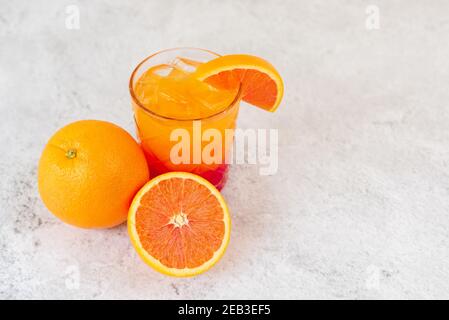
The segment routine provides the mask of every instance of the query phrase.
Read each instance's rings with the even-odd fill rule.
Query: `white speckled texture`
[[[442,0],[428,1],[292,1],[134,1],[0,1],[0,187],[0,298],[133,298],[137,299],[266,298],[449,298],[449,43],[449,2]],[[134,133],[127,83],[132,68],[145,56],[157,50],[177,46],[203,47],[222,53],[252,53],[266,58],[275,65],[283,76],[286,87],[284,102],[275,115],[244,105],[239,118],[240,127],[279,128],[279,173],[270,177],[259,176],[256,166],[234,166],[224,194],[232,211],[233,229],[230,246],[222,261],[206,274],[192,279],[174,279],[156,273],[139,260],[129,242],[125,226],[103,231],[80,230],[63,224],[49,213],[39,199],[36,184],[36,166],[43,146],[54,131],[73,120],[92,118],[111,121]],[[81,12],[81,30],[65,29],[66,7],[77,3]],[[380,30],[371,30],[365,28],[366,6],[373,3],[380,8]]]

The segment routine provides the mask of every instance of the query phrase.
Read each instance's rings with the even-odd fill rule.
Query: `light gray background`
[[[449,298],[449,43],[449,1],[236,1],[0,1],[0,186],[0,298],[168,298]],[[274,115],[246,105],[242,106],[239,122],[241,128],[279,128],[279,172],[273,176],[259,176],[256,166],[234,166],[224,193],[232,211],[233,229],[230,246],[221,262],[206,274],[190,279],[175,279],[158,274],[141,262],[130,245],[125,225],[111,230],[91,231],[78,229],[65,225],[52,216],[40,201],[36,186],[36,168],[40,153],[48,138],[61,126],[79,119],[101,119],[111,121],[134,133],[127,83],[132,68],[145,56],[160,49],[179,46],[203,47],[222,53],[250,53],[266,58],[278,68],[285,82],[285,100]],[[65,28],[66,5],[77,4],[81,12],[80,31]],[[372,3],[380,8],[380,30],[368,30],[365,25],[366,9]]]

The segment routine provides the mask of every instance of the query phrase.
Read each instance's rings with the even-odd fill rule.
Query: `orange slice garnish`
[[[222,257],[229,242],[231,222],[227,206],[222,196],[216,188],[205,179],[193,174],[184,172],[171,172],[156,177],[150,181],[137,193],[130,207],[128,218],[128,231],[133,245],[142,259],[149,265],[158,271],[171,276],[184,277],[196,275],[204,272],[210,268]]]
[[[222,56],[205,63],[198,66],[194,76],[198,79],[206,82],[220,89],[231,89],[241,85],[241,96],[244,101],[266,110],[273,112],[278,108],[283,96],[283,82],[281,77],[275,68],[270,63],[263,59],[255,56],[239,54],[234,55],[228,55]]]

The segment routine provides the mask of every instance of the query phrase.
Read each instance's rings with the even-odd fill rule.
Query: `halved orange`
[[[136,195],[130,207],[128,218],[128,231],[133,245],[140,256],[146,263],[158,271],[171,276],[184,277],[196,275],[204,272],[213,266],[223,255],[229,242],[231,224],[229,212],[225,201],[219,191],[210,183],[202,177],[187,172],[171,172],[156,177],[147,183]]]
[[[281,77],[275,68],[270,63],[263,59],[255,56],[241,54],[225,55],[200,65],[198,67],[194,74],[197,79],[204,81],[220,89],[231,89],[241,85],[241,96],[244,101],[266,110],[273,112],[278,108],[283,96],[283,82]]]

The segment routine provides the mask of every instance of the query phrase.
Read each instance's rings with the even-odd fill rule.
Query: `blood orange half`
[[[225,55],[200,65],[198,67],[194,74],[197,79],[204,81],[220,89],[231,89],[241,85],[241,96],[244,101],[266,110],[273,112],[278,108],[283,96],[283,82],[281,77],[275,68],[267,61],[261,58],[255,56],[242,54],[235,54],[231,55]]]
[[[133,245],[143,260],[149,265],[158,271],[171,276],[184,277],[196,275],[204,272],[213,266],[223,255],[229,242],[231,222],[229,212],[224,199],[217,189],[206,180],[194,174],[183,172],[171,172],[156,177],[150,181],[137,193],[130,207],[128,218],[128,231]]]

